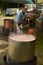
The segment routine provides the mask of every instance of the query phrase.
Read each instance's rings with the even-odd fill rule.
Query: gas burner
[[[13,63],[10,59],[8,64],[5,60],[4,62],[4,65],[36,65],[37,64],[37,60],[36,55],[33,59],[27,62],[15,62]]]

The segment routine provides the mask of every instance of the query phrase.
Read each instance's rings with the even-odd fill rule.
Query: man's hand
[[[22,30],[18,29],[17,28],[17,33],[20,34],[22,34]]]
[[[17,21],[16,24],[16,29],[18,34],[21,34],[22,33],[19,27]]]
[[[18,33],[20,33],[20,29],[18,27],[17,32]]]

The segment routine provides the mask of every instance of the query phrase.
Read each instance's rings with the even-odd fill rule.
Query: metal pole
[[[37,0],[35,1],[36,3],[36,18],[37,20]],[[35,22],[35,37],[36,35],[36,21]]]

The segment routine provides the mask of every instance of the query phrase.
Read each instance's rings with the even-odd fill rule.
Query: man
[[[23,5],[22,9],[19,11],[15,19],[14,20],[15,25],[16,29],[16,32],[19,33],[20,33],[20,32],[22,29],[22,21],[24,20],[27,13],[27,10],[28,6],[27,5]]]

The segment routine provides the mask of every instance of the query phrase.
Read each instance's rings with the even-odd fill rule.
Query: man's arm
[[[15,23],[16,29],[16,30],[20,30],[17,22]]]
[[[20,15],[19,12],[14,20],[16,28],[16,30],[19,30],[19,25],[18,24],[20,19]]]

